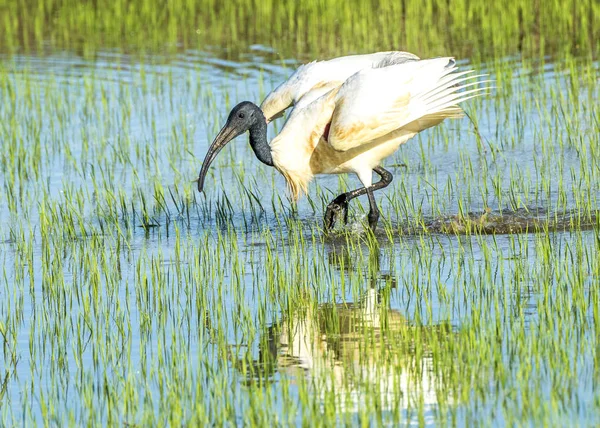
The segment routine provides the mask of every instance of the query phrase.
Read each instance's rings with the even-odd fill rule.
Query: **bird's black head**
[[[223,147],[229,142],[246,131],[254,131],[261,134],[264,126],[264,138],[266,144],[266,120],[260,108],[254,104],[248,101],[244,101],[235,106],[229,114],[226,124],[220,131],[209,148],[204,160],[198,179],[198,190],[202,193],[205,177],[211,164]]]
[[[265,122],[266,120],[260,108],[251,102],[247,101],[243,101],[234,107],[231,111],[228,117],[227,122],[223,129],[229,128],[238,133],[233,138],[250,129],[254,125],[259,122]]]

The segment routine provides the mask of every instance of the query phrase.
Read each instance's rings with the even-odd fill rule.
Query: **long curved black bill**
[[[218,154],[227,143],[242,133],[233,128],[227,124],[219,131],[219,132],[215,139],[209,148],[200,171],[198,179],[198,191],[202,193],[206,175],[211,164]]]

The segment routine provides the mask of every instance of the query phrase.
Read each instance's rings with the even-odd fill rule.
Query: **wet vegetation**
[[[600,6],[594,1],[533,2],[529,1],[371,2],[181,1],[158,7],[148,0],[0,2],[0,384],[0,426],[263,424],[342,424],[597,425],[600,421],[600,217],[600,104],[599,75]],[[193,183],[207,148],[234,103],[245,99],[257,101],[307,59],[400,48],[424,57],[448,55],[491,76],[498,89],[466,105],[469,118],[447,122],[412,139],[385,163],[396,179],[377,196],[383,216],[376,234],[365,233],[366,199],[351,206],[351,224],[325,236],[321,222],[325,206],[337,194],[358,185],[354,177],[322,177],[313,183],[309,195],[295,205],[287,195],[283,178],[255,160],[243,137],[228,146],[212,167],[203,196]]]

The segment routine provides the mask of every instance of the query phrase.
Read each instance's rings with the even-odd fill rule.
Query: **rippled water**
[[[301,377],[314,381],[308,392],[322,398],[322,412],[327,412],[328,390],[349,398],[336,410],[351,414],[378,393],[382,413],[398,411],[415,423],[433,423],[439,398],[435,389],[448,380],[448,361],[436,362],[433,355],[455,351],[455,336],[476,325],[497,322],[499,357],[506,371],[481,373],[489,390],[444,397],[445,406],[457,408],[455,422],[508,422],[502,402],[521,403],[528,391],[550,395],[563,371],[547,360],[520,361],[511,345],[515,329],[525,324],[518,343],[534,343],[539,327],[549,325],[544,307],[557,308],[579,291],[561,282],[570,275],[546,273],[560,261],[577,265],[598,255],[598,159],[581,153],[599,128],[590,104],[598,100],[598,87],[583,85],[572,93],[581,104],[568,113],[557,111],[562,93],[572,90],[573,72],[554,63],[522,65],[518,59],[477,67],[499,81],[497,93],[471,108],[481,140],[468,118],[429,131],[405,144],[386,164],[396,179],[390,188],[378,193],[383,221],[374,244],[363,235],[366,200],[351,206],[351,224],[336,236],[324,238],[319,228],[326,203],[340,191],[358,185],[355,178],[322,177],[296,206],[288,199],[283,178],[256,161],[243,136],[230,145],[211,169],[204,196],[193,193],[194,181],[208,146],[234,104],[245,99],[257,102],[290,73],[299,60],[278,58],[269,48],[253,46],[240,58],[224,60],[219,49],[185,52],[176,56],[135,58],[116,52],[103,52],[90,62],[70,53],[0,57],[5,80],[0,89],[1,102],[2,139],[29,152],[15,157],[40,170],[29,177],[6,157],[3,163],[0,214],[0,245],[3,282],[0,293],[3,336],[14,335],[17,348],[0,353],[2,413],[6,425],[45,420],[51,406],[56,423],[88,419],[105,423],[112,405],[99,391],[116,379],[128,379],[141,395],[151,393],[158,404],[166,390],[158,373],[163,365],[192,374],[181,378],[200,386],[190,401],[219,408],[226,405],[209,393],[221,382],[238,401],[231,403],[237,422],[246,422],[243,411],[254,404],[251,384],[268,378],[273,409],[287,414],[286,393],[296,397],[299,415],[281,418],[299,423],[309,407],[294,382]],[[596,294],[599,265],[591,259],[580,297],[593,303],[573,309],[581,317],[580,336],[559,338],[577,322],[569,317],[555,327],[554,337],[572,359],[579,382],[568,389],[558,407],[548,411],[554,423],[577,420],[584,424],[598,422]],[[116,241],[81,232],[79,240],[60,247],[42,236],[39,219],[51,200],[64,205],[78,191],[85,202],[75,209],[89,227],[114,227],[102,212],[110,191],[132,202],[120,209],[127,250],[116,250]],[[381,354],[399,366],[408,360],[414,372],[401,375],[380,363]],[[131,411],[141,419],[149,406],[158,416],[165,409],[140,395],[140,411]],[[315,306],[299,313],[290,303],[304,292]],[[539,375],[535,385],[518,381],[523,364]],[[90,290],[86,284],[94,275],[119,288]],[[19,235],[32,240],[33,267],[19,246]],[[81,263],[97,249],[96,271]],[[156,183],[166,189],[164,201],[156,200]],[[424,348],[415,352],[413,337],[423,338]],[[586,197],[588,217],[581,215],[581,194]],[[146,219],[141,215],[143,203],[154,206]],[[17,194],[22,195],[13,211],[7,202]],[[91,414],[86,399],[97,404],[97,414]],[[228,361],[220,360],[226,342]],[[403,343],[402,352],[388,343]],[[543,421],[528,413],[525,420]],[[540,278],[557,281],[540,285]],[[273,136],[282,123],[269,130]],[[560,167],[549,163],[560,158]]]

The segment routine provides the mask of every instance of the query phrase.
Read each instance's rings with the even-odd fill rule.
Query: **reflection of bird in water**
[[[381,291],[371,286],[362,297],[359,303],[329,304],[319,305],[315,310],[297,311],[286,316],[279,322],[269,328],[268,340],[263,342],[259,364],[263,369],[253,375],[269,377],[276,372],[288,374],[292,379],[305,376],[321,398],[334,391],[339,410],[355,412],[375,390],[383,410],[415,408],[418,404],[427,408],[437,404],[436,387],[442,382],[440,370],[434,368],[433,355],[427,348],[427,342],[435,340],[440,342],[452,332],[448,325],[414,327],[408,324],[402,314],[381,304],[386,290]],[[418,333],[420,344],[415,343],[414,337]],[[415,351],[422,344],[425,352]]]

